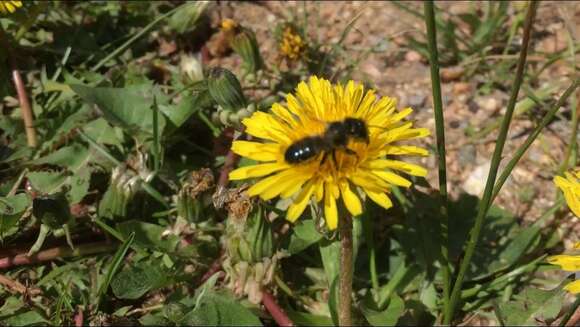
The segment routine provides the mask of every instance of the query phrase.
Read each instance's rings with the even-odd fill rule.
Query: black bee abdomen
[[[312,158],[318,154],[321,150],[321,139],[318,137],[308,137],[294,143],[288,147],[285,153],[285,161],[291,164],[295,164],[300,163]]]

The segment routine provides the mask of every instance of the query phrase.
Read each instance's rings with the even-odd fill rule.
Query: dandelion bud
[[[236,111],[247,106],[247,102],[242,90],[240,83],[234,74],[229,71],[229,70],[217,67],[212,69],[211,70],[208,77],[208,89],[211,96],[217,104],[227,110]]]
[[[111,175],[111,182],[100,203],[99,202],[98,212],[99,216],[113,219],[119,217],[125,217],[127,213],[128,205],[135,195],[141,188],[141,179],[133,172],[122,166],[113,168]]]
[[[57,193],[46,196],[38,196],[33,201],[33,215],[52,230],[61,228],[71,220],[72,218],[70,211],[68,202],[63,193]]]
[[[201,63],[198,59],[193,56],[189,55],[185,55],[181,57],[180,66],[180,70],[183,78],[186,83],[191,84],[200,81],[204,79],[203,70]]]
[[[211,170],[206,168],[198,171],[193,171],[183,183],[183,185],[178,194],[177,199],[177,208],[178,216],[190,222],[199,222],[202,218],[208,216],[203,214],[205,204],[211,200],[210,195],[206,191],[214,187],[214,178]]]
[[[231,45],[234,51],[242,58],[243,62],[244,69],[249,73],[254,73],[262,68],[263,62],[256,39],[254,32],[248,29],[243,28],[232,40]]]

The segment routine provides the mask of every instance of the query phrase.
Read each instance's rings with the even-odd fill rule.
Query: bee
[[[348,143],[350,139],[362,142],[369,143],[369,134],[368,129],[364,121],[360,119],[350,117],[340,121],[332,122],[328,124],[325,131],[322,135],[310,136],[303,138],[290,145],[285,152],[285,162],[292,164],[298,164],[306,161],[316,156],[324,151],[323,163],[328,154],[331,153],[336,164],[335,153],[336,150],[342,150],[348,154],[355,155],[356,153],[347,147]]]

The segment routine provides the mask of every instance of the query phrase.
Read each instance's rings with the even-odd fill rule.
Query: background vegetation
[[[244,183],[228,183],[227,174],[232,168],[252,163],[233,154],[229,149],[232,139],[244,136],[240,121],[256,111],[267,110],[311,74],[339,82],[357,79],[415,109],[416,126],[432,128],[434,136],[424,142],[434,154],[420,162],[431,171],[426,179],[415,178],[412,189],[393,189],[395,206],[387,211],[368,202],[363,215],[355,220],[355,322],[367,325],[440,325],[449,311],[444,287],[456,279],[469,235],[479,213],[483,222],[481,234],[458,290],[453,324],[552,325],[575,319],[573,298],[561,289],[566,277],[544,261],[547,255],[561,252],[577,239],[579,227],[551,182],[553,176],[577,165],[578,117],[577,111],[579,4],[540,3],[531,28],[526,62],[519,57],[525,44],[524,22],[530,6],[527,2],[435,3],[432,25],[438,35],[427,34],[428,13],[419,2],[390,2],[318,3],[137,1],[117,2],[27,1],[13,13],[0,15],[0,133],[0,325],[125,324],[162,325],[250,325],[292,322],[297,325],[331,325],[337,322],[336,281],[339,251],[335,233],[327,231],[317,209],[308,209],[295,226],[284,220],[284,200],[266,202],[247,198]],[[439,180],[437,147],[433,106],[443,110],[445,121],[437,119],[438,128],[446,130],[447,180]],[[487,171],[496,164],[503,189],[492,181],[482,205]],[[489,160],[502,134],[506,143],[501,162]],[[429,62],[440,70],[441,82],[430,80]],[[430,100],[433,88],[442,93],[441,106]],[[504,130],[506,108],[513,111],[513,123]],[[441,232],[442,216],[448,217],[448,233]],[[507,163],[517,157],[515,168]],[[447,261],[451,276],[444,274]]]

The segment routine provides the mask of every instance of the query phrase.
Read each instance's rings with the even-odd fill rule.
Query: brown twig
[[[25,130],[27,138],[28,145],[31,147],[37,147],[37,136],[36,131],[34,127],[34,119],[32,110],[29,102],[24,84],[21,75],[19,71],[14,63],[12,63],[12,75],[14,84],[17,91],[19,102],[21,109],[24,122]]]
[[[91,243],[77,246],[74,250],[67,246],[53,248],[41,251],[32,256],[27,256],[25,249],[14,256],[8,256],[0,258],[0,269],[6,269],[15,266],[32,264],[46,261],[50,261],[59,258],[63,258],[77,256],[81,256],[111,251],[117,248],[117,245],[109,242],[99,242],[95,243]]]
[[[240,158],[238,155],[233,152],[234,151],[229,150],[225,157],[224,164],[220,172],[220,173],[217,185],[218,188],[226,188],[229,181],[229,174],[234,168],[238,162]]]
[[[27,290],[26,286],[15,280],[13,280],[9,278],[4,275],[0,274],[0,284],[4,285],[5,286],[9,289],[16,292],[23,294],[27,292]]]
[[[266,290],[262,290],[262,302],[267,311],[268,311],[279,326],[296,326],[290,319],[284,311],[277,303],[273,296]]]
[[[13,81],[16,88],[24,122],[28,145],[31,147],[36,147],[37,143],[36,131],[34,128],[33,115],[24,84],[20,73],[17,67],[16,61],[12,53],[10,45],[7,41],[8,37],[0,25],[0,45],[8,54],[9,61],[11,66]]]

